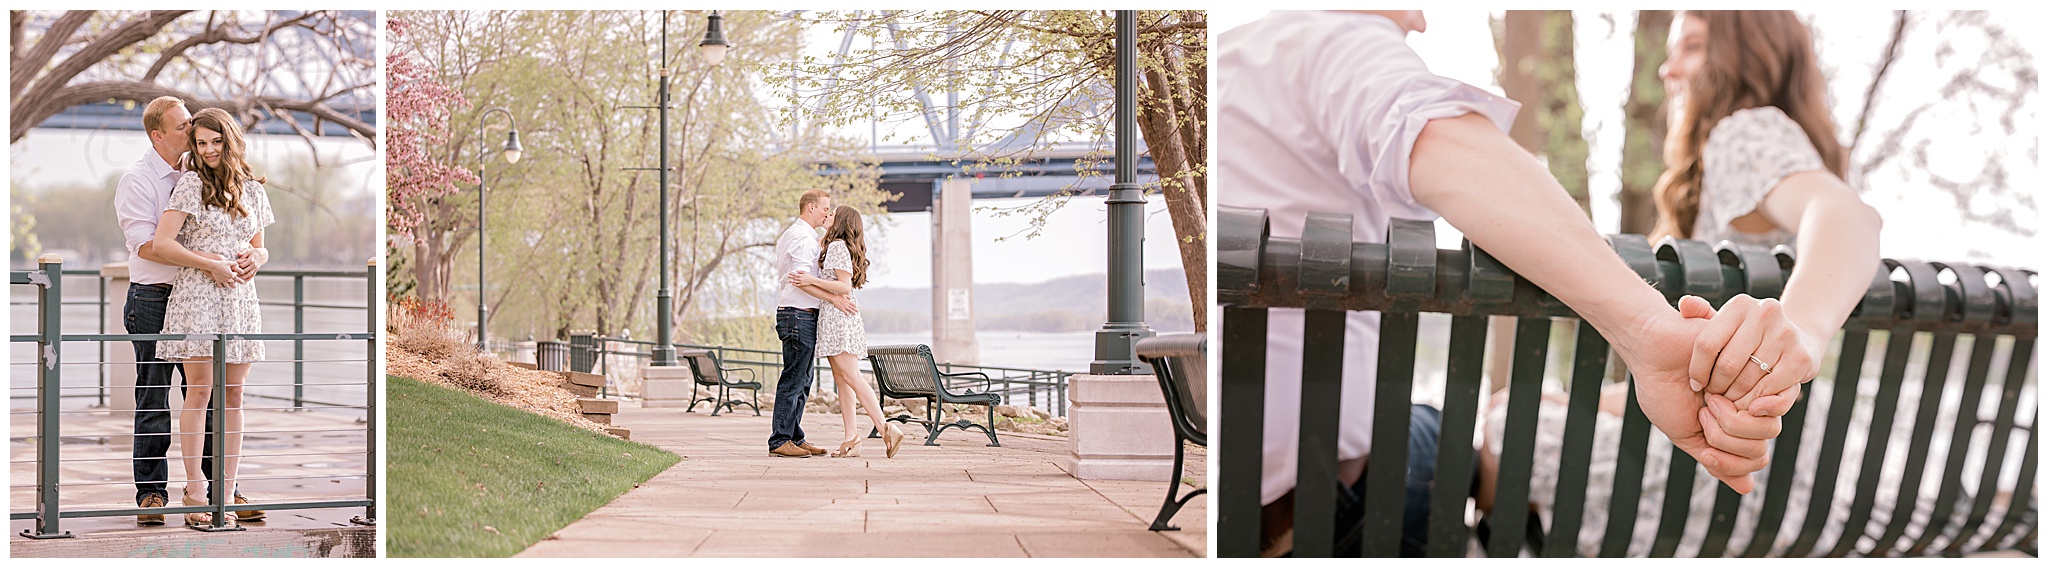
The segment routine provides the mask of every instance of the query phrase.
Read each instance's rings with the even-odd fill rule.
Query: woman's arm
[[[1708,391],[1729,393],[1738,408],[1747,408],[1757,398],[1785,391],[1813,378],[1831,336],[1838,331],[1867,290],[1880,263],[1877,244],[1882,217],[1834,174],[1822,170],[1790,174],[1768,193],[1755,212],[1730,223],[1739,226],[1773,225],[1797,234],[1797,264],[1782,295],[1782,311],[1793,328],[1765,329],[1757,337],[1719,333],[1722,325],[1711,325],[1700,341],[1726,337],[1721,360],[1715,365]],[[1746,358],[1752,353],[1768,361],[1775,350],[1778,357],[1772,371],[1764,373]]]
[[[195,268],[200,270],[223,286],[230,286],[237,283],[233,274],[233,263],[222,259],[210,258],[190,250],[177,241],[176,236],[189,214],[179,210],[166,210],[161,216],[157,226],[157,231],[151,242],[154,248],[154,255],[161,258],[166,263],[178,266]]]

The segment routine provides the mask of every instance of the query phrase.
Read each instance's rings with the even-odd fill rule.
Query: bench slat
[[[1813,488],[1808,499],[1805,519],[1798,537],[1784,555],[1790,557],[1806,557],[1812,552],[1830,514],[1843,456],[1848,426],[1857,400],[1856,389],[1870,340],[1868,331],[1859,329],[1845,329],[1823,434],[1822,445],[1817,459]]]
[[[1955,502],[1962,489],[1963,469],[1968,459],[1991,360],[1997,344],[1994,334],[1976,334],[1974,338],[1960,401],[1954,419],[1948,457],[1942,476],[1942,481],[1929,522],[1905,552],[1905,556],[1923,556],[1935,539],[1944,533],[1953,520]]]
[[[1228,558],[1256,558],[1260,554],[1263,445],[1267,319],[1267,309],[1227,306],[1222,308],[1223,325],[1221,330],[1219,419],[1227,420],[1231,427],[1220,429],[1218,457],[1211,462],[1217,471],[1216,495],[1218,556]]]
[[[1382,314],[1378,358],[1374,391],[1371,460],[1366,470],[1363,503],[1367,512],[1388,511],[1392,514],[1366,514],[1362,525],[1361,554],[1366,557],[1399,557],[1405,495],[1405,482],[1408,458],[1407,448],[1410,426],[1410,383],[1413,375],[1419,314],[1391,312]]]
[[[1975,536],[1990,513],[1998,482],[2013,429],[2014,419],[2027,368],[2031,364],[2034,345],[2034,338],[2020,337],[2013,342],[2001,392],[2001,397],[1985,458],[1976,496],[1966,522],[1943,551],[1944,555],[1954,555],[1962,553]]]
[[[2023,523],[2023,516],[2027,512],[2036,508],[2032,506],[2034,486],[2032,481],[2036,479],[2038,450],[2036,441],[2030,434],[2025,445],[2024,456],[2018,476],[2018,482],[2013,491],[2013,498],[2007,509],[2001,525],[1980,547],[1987,549],[2003,549],[2004,539]]]
[[[1580,530],[1582,526],[1591,458],[1592,445],[1600,395],[1611,353],[1610,346],[1594,327],[1582,321],[1577,323],[1577,338],[1572,379],[1557,480],[1556,497],[1553,502],[1553,519],[1542,556],[1556,558],[1576,556]]]
[[[1337,509],[1339,484],[1338,467],[1338,420],[1342,415],[1343,357],[1309,356],[1310,354],[1345,353],[1346,311],[1312,309],[1305,312],[1303,335],[1300,421],[1295,498],[1294,551],[1297,558],[1325,558],[1335,555]],[[1374,450],[1376,460],[1385,455],[1377,446]]]
[[[1499,479],[1522,480],[1531,479],[1542,381],[1551,321],[1547,318],[1519,318],[1516,325],[1508,390],[1509,394],[1499,475]],[[1489,516],[1490,540],[1487,553],[1490,557],[1511,558],[1519,556],[1527,529],[1528,514],[1526,507],[1496,507],[1496,513]],[[1528,503],[1529,483],[1497,484],[1496,503]]]
[[[1440,443],[1430,515],[1427,552],[1430,557],[1466,557],[1469,531],[1465,520],[1467,493],[1473,473],[1475,455],[1469,445],[1477,420],[1477,410],[1483,379],[1486,318],[1482,316],[1454,316],[1452,320]]]
[[[1708,526],[1706,536],[1699,550],[1693,557],[1700,558],[1718,558],[1724,556],[1734,527],[1735,521],[1745,497],[1724,484],[1717,483],[1715,492],[1716,496]]]
[[[1867,556],[1875,557],[1888,556],[1904,534],[1912,520],[1930,452],[1929,448],[1953,358],[1957,334],[1950,332],[1936,332],[1924,374],[1919,406],[1915,415],[1906,464],[1900,480],[1889,524]]]
[[[1783,427],[1780,437],[1774,441],[1771,451],[1772,463],[1764,489],[1763,505],[1754,533],[1749,539],[1747,548],[1739,556],[1747,558],[1759,558],[1768,556],[1783,525],[1791,491],[1796,482],[1795,477],[1803,468],[1798,461],[1803,440],[1805,422],[1813,391],[1813,381],[1802,384],[1800,398],[1783,418]]]
[[[1648,556],[1654,558],[1668,558],[1673,557],[1690,518],[1689,513],[1697,467],[1697,462],[1692,456],[1675,448],[1671,449],[1658,527]]]
[[[1625,378],[1629,387],[1623,418],[1623,426],[1616,458],[1616,469],[1611,496],[1608,523],[1602,541],[1601,557],[1622,557],[1627,555],[1638,513],[1644,471],[1646,463],[1649,423],[1637,402],[1634,377],[1630,374]]]
[[[1892,424],[1897,414],[1900,393],[1904,380],[1904,374],[1915,333],[1909,328],[1901,326],[1890,331],[1873,412],[1857,476],[1855,497],[1848,518],[1842,526],[1842,534],[1826,557],[1841,558],[1856,550],[1864,536],[1875,536],[1870,533],[1871,508],[1875,499],[1892,431]]]

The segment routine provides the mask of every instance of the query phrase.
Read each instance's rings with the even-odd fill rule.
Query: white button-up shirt
[[[1479,112],[1507,131],[1520,105],[1457,81],[1432,74],[1405,42],[1405,32],[1384,16],[1353,13],[1276,11],[1261,19],[1221,34],[1218,59],[1217,131],[1224,133],[1217,153],[1220,205],[1267,209],[1273,236],[1299,236],[1307,212],[1349,213],[1353,218],[1354,241],[1381,242],[1392,217],[1432,220],[1439,216],[1414,200],[1408,185],[1409,152],[1427,121]],[[1301,309],[1269,309],[1262,488],[1262,502],[1270,503],[1296,485],[1304,318]],[[1343,461],[1364,457],[1369,450],[1379,313],[1351,312],[1347,319],[1339,456]]]
[[[139,254],[139,247],[154,238],[159,221],[179,178],[184,172],[176,169],[162,158],[151,147],[119,180],[115,197],[115,206],[118,222],[124,235],[126,248],[130,255],[128,264],[131,282],[143,284],[169,284],[177,273],[177,267],[145,260]]]
[[[821,300],[801,290],[787,281],[786,275],[794,271],[801,270],[814,276],[820,275],[819,264],[820,249],[817,240],[819,236],[816,229],[799,218],[782,233],[776,242],[776,265],[780,286],[778,293],[778,307],[817,308],[823,304]]]

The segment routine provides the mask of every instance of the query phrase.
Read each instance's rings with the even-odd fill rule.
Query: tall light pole
[[[516,120],[509,111],[502,107],[492,107],[479,116],[477,125],[479,194],[478,201],[478,249],[479,253],[477,339],[477,345],[480,352],[488,351],[487,342],[487,304],[485,298],[486,283],[485,266],[485,211],[485,199],[486,191],[485,170],[487,151],[483,138],[485,120],[493,113],[503,114],[510,126],[505,144],[500,152],[509,164],[516,164],[523,154],[516,127]]]
[[[1135,16],[1133,11],[1116,11],[1115,94],[1115,179],[1108,195],[1108,316],[1103,328],[1096,333],[1096,358],[1091,364],[1091,373],[1099,375],[1139,375],[1152,373],[1150,368],[1135,357],[1134,342],[1154,334],[1143,321],[1143,211],[1145,200],[1141,187],[1136,181],[1137,135],[1135,123],[1136,93]]]
[[[657,292],[657,311],[656,344],[653,348],[650,365],[655,366],[673,366],[678,364],[673,338],[673,288],[670,276],[671,254],[671,233],[669,225],[669,123],[671,70],[666,66],[668,59],[667,41],[668,12],[662,11],[660,68],[656,110],[658,114],[658,146],[659,224],[659,286]],[[699,43],[700,53],[711,66],[721,66],[728,45],[722,33],[722,17],[715,10],[709,15],[706,37]]]

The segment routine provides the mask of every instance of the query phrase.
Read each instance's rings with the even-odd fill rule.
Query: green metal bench
[[[2037,336],[2038,297],[2033,271],[1955,263],[1887,259],[1843,331],[1833,379],[1808,383],[1773,443],[1773,465],[1757,491],[1746,497],[1719,485],[1710,511],[1690,511],[1696,461],[1673,451],[1668,472],[1643,472],[1650,425],[1629,393],[1600,557],[1627,555],[1645,475],[1665,475],[1667,488],[1649,556],[1673,556],[1689,523],[1707,523],[1698,557],[1955,555],[2003,549],[2037,554],[2035,415],[2017,416]],[[1539,386],[1552,318],[1577,318],[1567,307],[1470,245],[1438,251],[1430,222],[1394,220],[1385,243],[1353,243],[1349,216],[1311,213],[1300,239],[1269,237],[1265,211],[1224,207],[1216,218],[1218,296],[1223,311],[1218,522],[1218,551],[1225,558],[1259,554],[1263,382],[1295,377],[1265,377],[1267,308],[1307,309],[1302,383],[1301,444],[1329,451],[1302,452],[1297,485],[1294,556],[1327,556],[1337,552],[1332,503],[1337,476],[1336,430],[1342,386],[1341,347],[1346,312],[1368,310],[1382,313],[1372,430],[1374,454],[1365,479],[1362,556],[1395,556],[1399,546],[1410,397],[1421,312],[1451,315],[1441,440],[1470,440],[1475,426],[1488,315],[1517,316],[1496,503],[1528,503]],[[1535,526],[1528,514],[1498,514],[1480,522],[1494,538],[1482,539],[1488,556],[1574,556],[1583,518],[1596,405],[1611,349],[1591,326],[1578,325],[1562,451],[1555,494],[1552,527]],[[1739,293],[1777,298],[1794,261],[1792,251],[1667,239],[1653,248],[1639,235],[1609,237],[1621,259],[1673,301],[1688,293],[1718,304]],[[1871,518],[1891,435],[1870,436],[1861,458],[1848,518],[1829,518],[1843,467],[1845,439],[1855,406],[1872,404],[1870,432],[1890,434],[1895,420],[1914,416],[1890,520],[1879,525]],[[1974,336],[1950,435],[1942,458],[1933,509],[1917,514],[1957,340],[1960,335]],[[1438,489],[1431,507],[1427,554],[1436,557],[1465,557],[1474,528],[1466,525],[1464,491]],[[1473,473],[1473,452],[1442,451],[1435,466],[1439,487],[1465,487]],[[1811,483],[1811,503],[1790,546],[1778,546],[1794,483]],[[1758,521],[1743,550],[1728,547],[1743,499],[1762,499]],[[1909,356],[1919,352],[1928,360],[1918,404],[1901,408]],[[1883,334],[1882,372],[1873,377],[1860,372],[1875,331]],[[1814,426],[1806,415],[1817,384],[1832,387],[1826,417]],[[2000,385],[1988,384],[2000,342],[2011,344]],[[1842,537],[1826,549],[1818,541],[1825,526],[1842,526]],[[1801,462],[1799,446],[1818,436],[1817,460]],[[2011,485],[1998,483],[2011,458],[2021,462]],[[1859,399],[1857,385],[1876,382],[1875,397]],[[1987,420],[1976,410],[1993,401],[1998,408]],[[1912,348],[1922,335],[1931,336],[1925,352]]]
[[[948,428],[975,429],[987,435],[990,447],[1001,446],[994,431],[994,406],[1002,403],[1002,395],[992,392],[994,382],[983,372],[941,373],[927,345],[873,345],[868,348],[868,358],[877,381],[878,395],[883,398],[906,399],[920,398],[929,401],[926,419],[918,420],[906,413],[886,420],[896,422],[922,424],[929,432],[923,445],[938,446],[937,437]],[[944,404],[982,405],[989,408],[987,424],[975,424],[964,419],[951,423],[943,423]],[[967,390],[953,386],[953,380],[977,375],[982,381],[981,391]]]
[[[724,365],[713,351],[700,349],[678,350],[677,356],[686,360],[693,370],[692,397],[689,412],[694,412],[695,402],[705,401],[714,402],[712,416],[717,416],[721,409],[729,411],[739,405],[747,405],[754,409],[756,416],[761,414],[757,403],[758,392],[762,386],[754,369],[745,367],[729,367]],[[733,399],[728,396],[731,389],[746,389],[754,391],[749,399]],[[745,371],[752,380],[738,381],[729,378],[729,373]],[[698,387],[704,387],[708,392],[705,398],[697,398]],[[710,396],[714,391],[716,396]]]
[[[1152,368],[1161,388],[1176,436],[1173,472],[1165,502],[1149,528],[1154,531],[1179,530],[1167,522],[1193,498],[1206,493],[1208,488],[1197,489],[1183,496],[1179,495],[1180,477],[1184,469],[1185,445],[1191,443],[1206,447],[1207,405],[1206,387],[1207,369],[1206,334],[1172,334],[1141,339],[1134,346],[1135,354]]]

